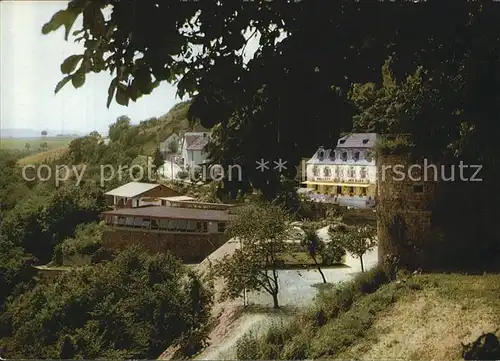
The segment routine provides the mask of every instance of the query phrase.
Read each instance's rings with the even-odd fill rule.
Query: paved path
[[[200,360],[234,360],[236,356],[236,346],[239,339],[249,332],[261,334],[274,322],[281,320],[286,320],[289,316],[266,313],[246,313],[233,322],[231,329],[223,339],[212,345],[195,359]],[[278,297],[281,306],[304,307],[311,304],[318,290],[315,285],[323,282],[318,270],[308,270],[279,270],[278,277],[280,290]],[[346,281],[361,271],[360,260],[347,253],[346,258],[346,267],[322,269],[328,283],[337,283]],[[251,292],[247,296],[250,304],[265,306],[270,309],[272,305],[272,297],[266,293]],[[230,241],[213,254],[213,259],[219,259],[225,253],[232,253],[238,244]],[[377,264],[378,250],[375,249],[364,256],[365,269],[369,269]],[[317,231],[319,235],[324,241],[329,241],[328,232],[328,226]]]

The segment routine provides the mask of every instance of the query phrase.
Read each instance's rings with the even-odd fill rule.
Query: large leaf
[[[124,84],[118,83],[116,95],[116,99],[117,103],[124,106],[128,106],[129,100],[129,96],[127,92],[127,88]]]
[[[69,35],[72,27],[75,21],[79,14],[79,10],[75,8],[68,9],[59,11],[54,14],[49,22],[43,25],[42,30],[42,34],[47,34],[58,29],[62,26],[66,27],[65,28],[65,40],[68,40]]]
[[[55,88],[55,89],[54,93],[56,94],[61,90],[64,85],[68,83],[69,80],[71,80],[72,76],[69,76],[69,75],[65,77],[60,81],[59,81]]]
[[[149,94],[151,93],[153,89],[152,78],[149,70],[146,66],[142,66],[137,72],[135,78],[138,90],[143,94]]]
[[[60,69],[63,74],[69,74],[73,72],[76,68],[79,62],[83,57],[83,55],[72,55],[67,58],[64,61],[61,65]]]
[[[115,78],[111,81],[109,88],[108,89],[108,93],[107,103],[106,105],[108,109],[114,96],[115,92],[117,88],[118,80],[119,79]]]
[[[85,81],[85,74],[84,72],[79,70],[72,76],[72,83],[75,88],[79,88],[84,85]]]
[[[91,34],[94,36],[99,36],[103,34],[105,30],[105,21],[104,16],[101,10],[98,6],[94,4],[90,4],[90,5],[86,7],[83,13],[83,22],[84,28],[89,29]]]
[[[138,88],[137,83],[138,82],[134,79],[128,88],[128,93],[130,97],[131,100],[135,102],[142,94]]]

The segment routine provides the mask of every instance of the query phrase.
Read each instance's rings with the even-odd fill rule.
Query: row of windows
[[[326,193],[334,195],[348,195],[352,197],[356,194],[355,187],[348,187],[346,193],[345,189],[340,186],[336,186],[336,188],[330,187],[326,187],[325,190]],[[367,193],[367,192],[366,188],[360,188],[358,196],[361,197],[366,197]],[[315,191],[320,191],[320,187],[317,185],[314,186]]]
[[[372,161],[372,151],[352,151],[350,160],[356,161],[363,160]],[[332,150],[329,155],[329,159],[334,160],[339,159],[346,162],[349,158],[349,152],[346,150]],[[317,154],[317,156],[320,161],[325,159],[326,155],[326,151],[324,149],[320,149]]]
[[[334,167],[323,167],[323,177],[332,177],[332,168],[334,169],[333,173],[335,177],[340,178],[344,177],[344,168],[338,166]],[[347,168],[347,177],[352,178],[356,178],[356,170],[354,166]],[[361,179],[364,179],[368,177],[367,167],[361,167],[359,173]],[[314,176],[320,176],[320,169],[316,164],[312,170]]]
[[[172,220],[154,219],[150,220],[142,217],[123,217],[109,216],[105,218],[105,224],[125,227],[142,228],[181,232],[195,232],[208,233],[208,222],[204,221],[186,220]],[[226,228],[225,222],[217,222],[217,232],[224,233]]]

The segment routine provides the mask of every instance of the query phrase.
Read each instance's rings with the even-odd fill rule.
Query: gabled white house
[[[171,151],[171,143],[174,143],[177,149],[175,153],[173,154],[177,155],[181,154],[182,142],[182,137],[178,134],[174,132],[169,135],[163,142],[161,142],[159,147],[161,152],[165,155],[173,153]]]
[[[184,168],[195,168],[200,166],[205,163],[208,159],[208,153],[205,148],[209,142],[210,138],[210,133],[206,132],[186,132],[183,139],[182,144],[182,156],[183,160]]]

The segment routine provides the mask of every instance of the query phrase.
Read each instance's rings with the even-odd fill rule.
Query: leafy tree
[[[16,245],[12,242],[8,240],[4,236],[0,235],[0,311],[2,310],[4,303],[8,297],[23,290],[23,286],[29,286],[35,273],[33,266],[36,260],[33,256],[27,254],[23,248]],[[3,335],[3,331],[0,326],[0,339]]]
[[[71,356],[76,359],[92,358],[123,359],[156,359],[168,346],[183,345],[191,334],[206,327],[211,303],[210,291],[197,281],[197,276],[186,277],[184,265],[170,255],[160,254],[150,257],[143,248],[135,246],[123,251],[113,261],[67,273],[53,282],[40,285],[9,303],[2,321],[11,332],[6,339],[8,358],[30,358],[57,359]]]
[[[46,130],[45,130],[41,131],[41,133],[42,137],[46,137],[48,133]]]
[[[88,135],[88,136],[77,138],[71,141],[68,147],[69,148],[67,156],[68,160],[72,164],[79,164],[83,163],[92,164],[97,164],[101,160],[103,156],[106,151],[106,147],[100,142],[100,138],[93,135]]]
[[[17,161],[20,157],[19,154],[4,150],[0,150],[0,221],[2,220],[6,212],[11,209],[22,199],[29,193],[29,188],[26,181],[23,178],[22,169],[17,166]]]
[[[40,148],[43,150],[47,150],[48,148],[48,144],[47,142],[43,142],[40,144]]]
[[[244,290],[264,290],[272,296],[274,308],[279,308],[279,302],[278,298],[279,288],[278,275],[279,255],[287,250],[287,241],[300,239],[297,232],[291,225],[292,218],[282,207],[271,204],[254,204],[240,208],[235,219],[231,221],[228,230],[229,235],[240,241],[240,247],[231,256],[227,255],[218,263],[214,267],[214,275],[226,279],[226,286],[223,292],[223,298],[238,298]]]
[[[102,247],[102,236],[104,229],[103,230],[104,225],[100,223],[94,222],[93,223],[81,224],[77,226],[73,237],[66,239],[56,246],[52,260],[52,264],[60,266],[72,256],[94,256]]]
[[[27,141],[27,143],[25,143],[25,148],[29,151],[31,147],[31,143],[30,145]]]
[[[158,147],[155,151],[153,159],[154,171],[157,176],[158,174],[158,170],[163,166],[165,161],[163,156],[162,153]]]
[[[212,158],[225,167],[236,159],[244,168],[249,180],[225,184],[226,188],[236,187],[245,190],[250,183],[267,194],[279,191],[279,177],[271,172],[255,172],[255,162],[263,155],[269,159],[287,158],[291,170],[304,154],[312,154],[318,144],[333,144],[340,131],[351,130],[351,118],[357,111],[348,100],[348,94],[354,83],[381,83],[380,67],[390,55],[394,55],[394,79],[404,79],[421,65],[438,89],[455,87],[458,97],[437,98],[440,117],[432,120],[423,113],[418,118],[433,129],[444,127],[450,132],[432,132],[431,138],[443,139],[443,134],[461,136],[454,119],[459,114],[474,126],[477,135],[497,139],[499,128],[491,129],[490,122],[498,112],[496,102],[487,101],[498,94],[499,82],[494,75],[500,60],[492,55],[500,49],[495,35],[499,29],[495,16],[500,10],[483,2],[455,2],[452,6],[436,1],[414,4],[403,3],[387,5],[358,1],[320,2],[273,2],[261,0],[233,3],[228,1],[186,2],[164,5],[149,3],[132,4],[123,0],[112,2],[111,20],[104,20],[102,10],[110,2],[81,2],[72,0],[67,10],[59,11],[42,29],[43,34],[64,26],[68,35],[78,15],[84,15],[83,28],[76,32],[77,40],[85,40],[86,53],[69,56],[61,68],[66,77],[56,86],[57,91],[71,80],[76,88],[84,84],[86,73],[108,70],[114,75],[108,90],[108,105],[114,100],[123,105],[153,91],[161,81],[177,82],[179,95],[196,94],[189,109],[193,119],[200,118],[205,126],[223,125],[216,128]],[[259,36],[257,51],[247,63],[243,56],[250,33]],[[317,136],[304,139],[303,134],[312,128],[324,130]],[[332,105],[338,112],[335,123],[329,122]],[[166,19],[169,24],[158,38],[159,24]],[[296,92],[289,92],[287,86],[292,81],[298,85]],[[333,40],[327,43],[322,40],[325,33],[331,34]],[[482,149],[490,155],[494,149],[483,144]],[[251,140],[266,138],[256,147]],[[186,24],[185,30],[179,33],[177,24]],[[423,16],[430,20],[425,25],[418,21]],[[140,59],[128,56],[137,52],[143,55]],[[443,10],[449,13],[445,22],[442,18]],[[482,34],[482,42],[476,43],[477,34]],[[100,47],[94,48],[95,43],[88,39],[96,39]],[[358,31],[352,31],[352,24],[358,24]],[[168,50],[163,39],[168,39]]]
[[[116,122],[109,127],[109,137],[111,141],[115,142],[119,142],[124,136],[131,128],[131,121],[129,117],[125,116],[121,116],[117,118]]]
[[[69,183],[54,190],[47,185],[41,184],[32,191],[29,196],[17,202],[14,208],[7,213],[0,227],[0,232],[17,245],[23,248],[42,262],[50,261],[55,246],[65,239],[72,236],[78,224],[97,221],[105,207],[105,200],[102,190],[89,183],[78,185]]]
[[[324,283],[327,283],[325,276],[321,269],[321,265],[317,259],[318,254],[321,254],[323,249],[324,249],[325,245],[322,239],[317,235],[316,229],[305,223],[302,228],[304,232],[304,236],[301,240],[301,244],[307,251],[310,256],[313,260],[317,268],[319,273],[320,273]]]
[[[179,146],[177,141],[173,140],[171,140],[168,144],[168,151],[173,154],[178,152],[178,148]]]
[[[330,237],[355,257],[360,259],[361,267],[361,271],[364,272],[363,256],[369,251],[373,249],[377,244],[375,228],[369,225],[359,225],[348,227],[344,225],[340,226],[329,230]]]
[[[341,263],[342,259],[346,253],[345,249],[338,243],[332,240],[328,241],[320,251],[320,255],[324,266],[328,266]]]

